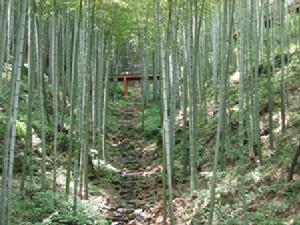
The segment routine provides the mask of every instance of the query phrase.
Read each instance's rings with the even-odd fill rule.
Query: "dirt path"
[[[156,144],[144,139],[142,134],[139,107],[138,103],[139,99],[134,99],[127,105],[122,107],[117,114],[120,129],[116,137],[114,137],[113,149],[110,154],[113,165],[120,169],[118,182],[113,183],[118,196],[114,201],[110,210],[110,217],[113,222],[112,225],[139,224],[150,224],[151,217],[147,213],[147,209],[149,205],[154,204],[158,197],[154,187],[156,184],[156,171],[158,167],[153,164],[156,148]]]

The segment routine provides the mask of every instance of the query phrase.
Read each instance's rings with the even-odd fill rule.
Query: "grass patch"
[[[160,105],[157,103],[153,103],[147,107],[144,112],[144,133],[146,137],[151,137],[158,136],[160,133],[160,127],[161,129],[160,120]]]
[[[13,201],[13,218],[14,224],[33,224],[37,225],[56,224],[69,224],[80,225],[89,224],[102,225],[111,224],[107,221],[106,221],[100,216],[98,206],[87,201],[78,201],[78,209],[76,217],[73,213],[72,204],[72,200],[65,200],[65,197],[59,193],[55,193],[51,191],[44,192],[37,192],[31,197],[20,195],[15,195]]]

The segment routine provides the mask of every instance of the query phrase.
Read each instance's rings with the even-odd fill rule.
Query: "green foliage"
[[[102,161],[98,162],[98,160],[94,161],[93,160],[93,165],[97,173],[97,177],[98,176],[110,183],[113,182],[117,182],[119,178],[117,172],[116,174],[116,170],[112,165],[108,164],[104,164],[104,162]]]
[[[117,131],[119,127],[119,125],[116,118],[112,113],[108,113],[107,118],[107,127],[108,131],[112,132],[113,133],[117,132]]]
[[[26,123],[21,121],[17,121],[16,128],[16,132],[18,137],[25,137],[26,135]]]
[[[160,133],[160,105],[156,103],[152,103],[154,104],[150,104],[145,110],[144,115],[144,134],[149,137],[151,137],[158,136]]]
[[[242,149],[240,148],[235,147],[231,147],[226,153],[226,158],[229,160],[234,161],[238,161],[242,155],[241,152],[242,154]]]
[[[268,97],[269,93],[268,86],[268,82],[266,78],[267,77],[264,77],[260,79],[260,85],[261,87],[258,92],[260,101],[262,106],[263,105],[264,105],[268,103]]]
[[[294,225],[300,225],[300,217],[296,217],[292,219],[294,223]]]
[[[118,115],[117,114],[120,107],[128,105],[131,100],[128,98],[121,97],[114,101],[110,101],[108,104],[108,116],[107,120],[108,128],[110,131],[115,131],[117,130],[119,126],[117,120]]]
[[[238,94],[239,96],[239,91],[238,86],[232,86],[229,91],[229,102],[234,102],[237,104],[239,103],[237,102],[235,102],[238,98],[239,98]]]
[[[3,137],[5,133],[5,130],[6,126],[4,122],[4,118],[3,120],[0,120],[0,136],[2,136]],[[0,118],[3,118],[1,116],[0,114]]]
[[[106,169],[105,174],[106,179],[107,179],[111,182],[117,182],[119,178],[115,172],[111,170],[107,170]]]
[[[128,105],[132,100],[129,98],[125,98],[123,97],[119,99],[115,102],[110,105],[116,107],[113,109],[117,110],[117,107],[120,107]]]
[[[291,185],[285,190],[283,194],[287,197],[290,201],[295,202],[295,201],[297,198],[298,197],[298,200],[299,202],[300,200],[298,196],[298,193],[299,195],[300,185],[300,181],[296,181],[296,182],[291,183]]]
[[[69,143],[69,139],[68,134],[67,134],[63,132],[59,132],[58,136],[60,137],[58,137],[59,141],[59,145],[58,149],[60,149],[62,151],[66,151],[68,148]]]
[[[286,202],[281,200],[277,200],[270,202],[266,207],[266,209],[270,212],[272,216],[276,216],[277,214],[277,216],[282,215],[288,210],[289,206],[290,205]]]
[[[50,214],[54,213],[56,210],[59,211],[63,210],[65,208],[66,210],[68,206],[67,202],[59,200],[61,196],[59,194],[49,191],[47,192],[43,192],[39,193],[33,197],[34,208],[33,209],[33,218],[32,216],[33,221],[39,221],[40,218],[44,218]],[[56,206],[56,203],[60,203],[58,204]]]
[[[110,93],[109,92],[110,98],[114,99],[113,98],[114,92],[116,93],[116,98],[119,100],[117,101],[122,101],[123,98],[124,100],[123,94],[124,94],[122,82],[121,84],[119,83],[115,86],[114,87],[114,82],[110,82],[109,85],[110,85],[109,89]],[[129,97],[131,93],[129,91],[128,95],[129,93]]]
[[[173,178],[176,182],[181,183],[186,183],[188,181],[188,177],[184,175],[182,170],[180,169],[176,169],[178,170],[174,170],[174,174],[173,177],[175,178]]]
[[[24,196],[20,196],[14,199],[14,209],[13,211],[15,218],[23,217],[23,221],[31,222],[29,224],[38,224],[42,225],[51,224],[71,224],[82,225],[87,224],[104,225],[109,223],[101,218],[98,209],[97,205],[95,205],[86,201],[81,201],[78,206],[78,211],[77,216],[73,215],[72,205],[72,201],[67,201],[64,196],[59,193],[55,193],[51,191],[45,192],[39,192],[34,195],[31,199]]]
[[[284,220],[281,218],[273,217],[265,213],[267,212],[260,210],[257,211],[253,213],[250,213],[249,218],[249,219],[253,224],[270,225],[281,225],[285,224]]]

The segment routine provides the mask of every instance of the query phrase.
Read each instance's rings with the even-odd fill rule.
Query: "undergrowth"
[[[27,225],[31,224],[38,225],[46,225],[50,224],[55,225],[63,224],[82,225],[89,224],[98,225],[102,225],[111,224],[100,216],[98,206],[92,203],[87,201],[79,200],[78,205],[77,213],[78,214],[74,215],[72,205],[72,199],[68,200],[60,193],[55,193],[51,191],[47,191],[45,192],[38,192],[31,196],[26,195],[26,196],[18,194],[14,196],[13,203],[13,214],[14,224],[20,224]]]

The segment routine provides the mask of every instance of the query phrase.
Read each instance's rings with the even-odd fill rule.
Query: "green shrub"
[[[249,220],[253,223],[251,224],[269,225],[281,225],[285,224],[283,220],[284,219],[274,217],[263,211],[256,211],[258,212],[251,213],[247,216],[249,216]]]
[[[26,135],[26,124],[25,122],[17,121],[16,128],[16,130],[17,136],[21,137],[25,137]]]
[[[39,192],[34,195],[32,199],[23,196],[14,200],[14,216],[22,219],[22,222],[28,222],[25,224],[39,224],[43,225],[50,224],[72,224],[76,225],[95,224],[104,225],[109,223],[102,218],[101,218],[98,210],[98,206],[88,201],[78,201],[78,206],[77,215],[74,217],[72,205],[72,200],[67,200],[63,195],[59,193],[55,193],[51,191],[44,192]]]
[[[153,103],[146,108],[144,114],[144,131],[145,135],[150,137],[157,136],[160,134],[160,108],[159,104],[155,104]]]
[[[6,127],[5,123],[0,120],[0,136],[4,136]]]

